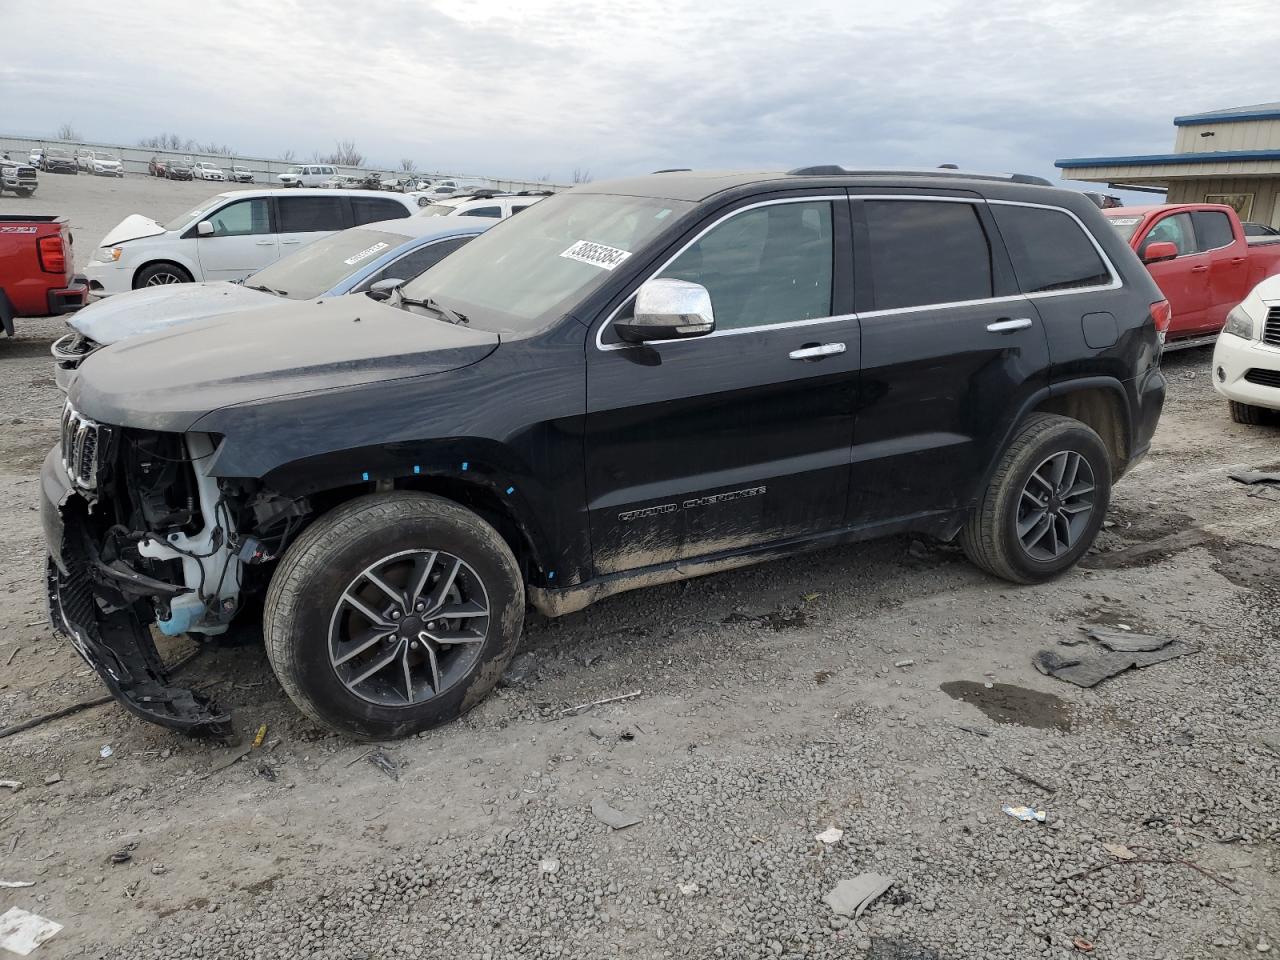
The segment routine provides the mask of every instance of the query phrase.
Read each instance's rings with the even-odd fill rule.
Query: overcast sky
[[[576,166],[600,178],[672,166],[770,168],[829,162],[903,165],[954,162],[971,169],[1033,172],[1056,178],[1056,158],[1170,151],[1174,115],[1280,98],[1273,62],[1280,37],[1276,0],[1017,0],[875,0],[681,0],[615,3],[544,0],[207,0],[203,2],[62,0],[52,3],[0,0],[0,133],[48,135],[66,121],[88,139],[125,144],[166,131],[231,145],[247,155],[309,154],[349,138],[374,162],[391,166],[410,156],[421,169],[565,181]]]

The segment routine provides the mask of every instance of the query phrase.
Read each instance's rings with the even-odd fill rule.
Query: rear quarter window
[[[1216,211],[1196,211],[1191,214],[1199,251],[1207,251],[1226,247],[1234,242],[1234,234],[1229,217],[1225,213]]]
[[[1046,208],[992,203],[991,209],[1004,240],[1022,292],[1032,293],[1102,286],[1111,283],[1112,276],[1093,242],[1076,220],[1065,212]]]

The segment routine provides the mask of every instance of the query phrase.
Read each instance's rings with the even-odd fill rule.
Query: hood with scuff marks
[[[242,285],[228,282],[207,282],[147,287],[92,302],[74,314],[68,321],[70,327],[98,344],[109,345],[124,339],[207,318],[292,302],[261,291],[249,289]]]
[[[153,219],[139,214],[131,214],[114,227],[103,239],[99,245],[103,247],[165,233],[165,228]]]
[[[443,373],[481,361],[498,347],[499,335],[448,323],[356,295],[311,301],[292,301],[203,320],[124,340],[88,355],[68,389],[71,404],[83,414],[104,423],[183,433],[205,414],[234,404],[257,403],[298,394]]]

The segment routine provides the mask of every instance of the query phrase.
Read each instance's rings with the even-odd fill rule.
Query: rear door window
[[[341,230],[347,227],[343,197],[304,196],[300,197],[282,196],[277,198],[281,233],[297,233]]]
[[[1064,212],[1046,208],[993,203],[990,208],[1004,240],[1022,291],[1031,293],[1099,286],[1110,284],[1112,277],[1097,249],[1076,220]]]
[[[1228,246],[1234,242],[1234,235],[1229,217],[1225,213],[1216,211],[1195,211],[1190,214],[1193,223],[1198,251],[1203,252],[1218,249]]]
[[[875,309],[880,310],[965,302],[993,297],[993,271],[990,245],[973,203],[921,200],[864,201]]]
[[[360,225],[385,220],[409,217],[409,211],[401,204],[393,200],[373,197],[353,196],[351,202],[354,225]]]
[[[477,207],[462,211],[460,215],[465,216],[495,218],[501,218],[501,210],[500,206],[484,206],[482,207]]]

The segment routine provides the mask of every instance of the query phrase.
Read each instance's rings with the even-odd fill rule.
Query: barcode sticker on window
[[[624,262],[632,254],[628,251],[584,240],[580,240],[559,255],[563,257],[594,265],[611,271]]]
[[[390,246],[385,242],[379,242],[357,253],[351,257],[344,260],[345,264],[354,265],[364,260],[380,251],[388,248]]]

